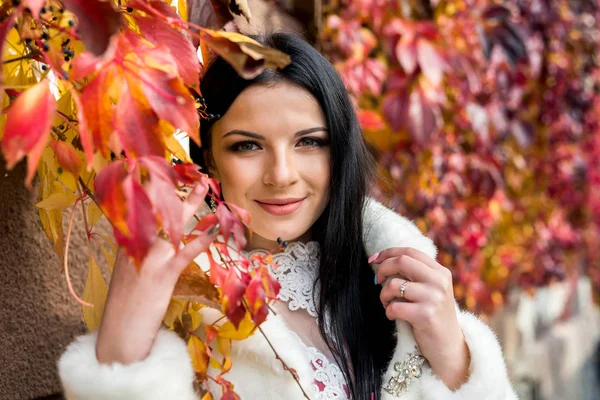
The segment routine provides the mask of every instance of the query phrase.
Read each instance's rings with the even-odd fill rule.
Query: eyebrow
[[[244,136],[260,140],[266,140],[266,137],[257,133],[252,132],[243,130],[236,129],[228,132],[222,137],[225,138],[235,134]],[[316,127],[312,128],[301,130],[295,133],[293,137],[300,137],[312,133],[322,131],[328,132],[328,129],[324,127]]]

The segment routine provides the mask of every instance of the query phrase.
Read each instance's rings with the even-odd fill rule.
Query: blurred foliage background
[[[598,121],[600,113],[598,49],[600,12],[596,0],[428,0],[335,0],[322,2],[323,22],[318,36],[320,48],[337,67],[356,103],[363,131],[379,162],[380,177],[375,189],[378,197],[404,215],[416,221],[440,248],[439,261],[454,272],[456,297],[469,310],[490,314],[504,304],[510,288],[530,290],[562,280],[589,276],[598,301],[600,297],[600,139]]]

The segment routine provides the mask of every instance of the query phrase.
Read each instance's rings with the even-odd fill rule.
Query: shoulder
[[[391,247],[411,247],[421,251],[433,258],[437,256],[437,249],[430,238],[426,237],[412,221],[398,214],[372,198],[368,198],[365,203],[363,214],[363,239],[366,251],[369,256],[375,253]]]

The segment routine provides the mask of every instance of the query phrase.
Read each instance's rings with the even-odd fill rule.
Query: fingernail
[[[375,273],[374,280],[374,284],[376,285],[378,284],[377,273]]]
[[[368,262],[368,263],[372,263],[373,261],[377,259],[380,253],[381,252],[378,252],[374,254],[369,257]]]

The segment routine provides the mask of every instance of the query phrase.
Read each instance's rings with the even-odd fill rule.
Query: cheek
[[[259,167],[247,160],[221,154],[215,161],[216,166],[218,173],[218,177],[220,181],[224,199],[242,207],[245,195],[251,187],[255,184],[258,174]]]

